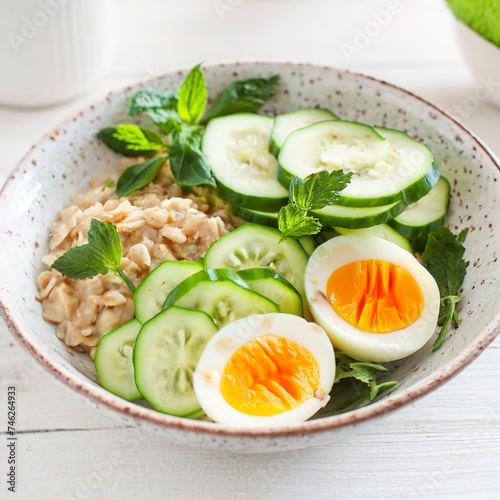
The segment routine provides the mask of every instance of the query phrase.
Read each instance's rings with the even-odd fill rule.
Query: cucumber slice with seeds
[[[205,312],[180,308],[175,306],[164,310],[143,325],[136,340],[133,357],[136,384],[143,397],[158,411],[174,415],[194,417],[199,415],[200,406],[195,395],[192,383],[192,377],[198,361],[207,343],[218,329],[209,316]]]
[[[287,137],[294,131],[309,125],[323,121],[335,120],[339,118],[328,110],[316,108],[306,108],[276,116],[271,135],[270,150],[277,157],[280,150]]]
[[[239,206],[244,206],[250,209],[276,211],[288,201],[288,191],[276,180],[277,160],[269,151],[269,141],[275,118],[249,113],[240,113],[221,117],[210,120],[204,132],[202,142],[202,150],[210,165],[217,182],[219,196],[230,203]]]
[[[307,262],[307,256],[300,244],[290,237],[281,242],[281,233],[275,229],[247,223],[217,240],[211,245],[206,254],[204,260],[206,268],[225,268],[236,271],[257,267],[269,267],[281,273],[298,291],[304,299],[304,273]]]
[[[178,285],[169,295],[165,303],[165,308],[175,305],[182,307],[204,311],[210,316],[217,326],[221,327],[235,320],[252,315],[279,311],[279,306],[267,298],[252,290],[238,274],[227,269],[208,269],[195,274]]]
[[[425,196],[415,203],[406,207],[402,213],[387,223],[411,242],[416,252],[423,252],[427,241],[428,234],[436,230],[444,224],[450,200],[450,186],[448,181],[444,177],[440,177],[439,181],[433,189]]]
[[[190,276],[204,269],[202,261],[165,261],[158,266],[150,273],[146,277],[139,285],[134,293],[134,308],[136,318],[142,325],[162,310],[164,302],[171,291],[181,282]]]
[[[430,191],[440,177],[431,152],[424,144],[414,140],[402,132],[372,127],[360,123],[339,121],[317,123],[293,132],[286,140],[279,154],[278,179],[287,187],[293,175],[305,178],[320,170],[333,170],[340,169],[354,173],[350,183],[340,194],[336,204],[357,207],[384,206],[402,200],[406,204],[413,203]]]
[[[140,323],[133,319],[119,326],[103,336],[98,343],[94,360],[98,381],[103,387],[112,393],[127,400],[132,401],[141,398],[141,394],[137,388],[134,379],[134,369],[132,361],[133,347],[135,341],[141,327]]]
[[[240,271],[237,273],[247,284],[254,291],[270,299],[279,306],[279,312],[284,313],[288,313],[300,316],[303,316],[303,309],[302,298],[296,289],[286,280],[282,274],[269,268],[253,268]]]

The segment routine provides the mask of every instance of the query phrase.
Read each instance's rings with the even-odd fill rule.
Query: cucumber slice
[[[136,318],[142,325],[162,310],[164,302],[171,291],[180,283],[190,276],[204,269],[202,261],[166,261],[159,265],[150,273],[146,277],[139,285],[134,293],[134,308]]]
[[[307,256],[300,244],[292,238],[288,238],[280,242],[281,233],[275,229],[248,223],[225,235],[213,243],[208,250],[204,258],[206,268],[225,268],[235,271],[257,267],[269,267],[281,273],[298,291],[304,299],[304,273],[307,262]]]
[[[247,221],[266,226],[276,228],[278,227],[278,212],[267,212],[252,210],[250,210],[244,207],[233,207],[233,210],[236,215],[246,220]]]
[[[293,175],[305,178],[320,170],[334,170],[340,168],[355,174],[350,183],[339,195],[337,204],[357,207],[384,206],[403,199],[405,204],[413,203],[430,191],[440,177],[431,152],[426,146],[412,139],[404,133],[385,129],[373,128],[367,125],[339,120],[317,123],[293,132],[286,140],[279,155],[278,179],[287,187]]]
[[[414,253],[412,247],[409,241],[394,229],[387,224],[380,224],[372,227],[356,229],[350,229],[338,227],[334,228],[340,235],[347,235],[351,234],[360,235],[373,236],[381,238],[396,244],[403,249],[411,253]]]
[[[323,121],[329,121],[338,119],[338,117],[328,110],[315,108],[306,108],[283,114],[276,117],[271,135],[270,150],[277,157],[280,150],[287,137],[294,131],[309,125]]]
[[[303,236],[297,239],[300,244],[308,257],[313,253],[316,247],[316,245],[313,237],[311,236]]]
[[[351,207],[336,205],[332,205],[316,211],[311,212],[325,225],[335,227],[341,227],[355,229],[369,227],[385,223],[397,216],[405,209],[405,205],[402,201],[398,201],[385,206],[369,207]]]
[[[135,341],[141,327],[140,323],[134,319],[132,319],[109,332],[102,337],[97,346],[94,361],[98,380],[100,385],[112,393],[127,400],[132,401],[142,397],[136,386],[134,379],[134,369],[132,361],[133,347]]]
[[[255,314],[280,311],[278,305],[267,298],[253,291],[237,273],[226,269],[208,269],[195,274],[178,285],[169,295],[165,303],[165,308],[175,305],[182,307],[204,311],[210,316],[217,326],[221,327],[235,320]]]
[[[198,361],[207,343],[218,329],[208,315],[204,312],[180,308],[175,306],[164,310],[143,325],[136,340],[133,356],[136,384],[143,397],[157,410],[161,412],[179,416],[191,416],[198,413],[200,408],[192,386],[192,377]]]
[[[240,206],[244,206],[250,209],[276,211],[287,202],[288,196],[287,190],[279,184],[276,178],[277,168],[277,160],[268,150],[271,131],[275,120],[268,116],[246,113],[239,113],[210,120],[204,132],[202,142],[202,149],[217,181],[219,196],[230,203]]]
[[[303,316],[303,309],[302,298],[296,289],[278,272],[269,268],[254,268],[238,271],[238,275],[243,279],[252,290],[270,299],[279,306],[279,312],[293,314],[299,316]]]
[[[404,211],[395,218],[388,222],[397,232],[407,238],[411,243],[416,252],[423,252],[427,241],[428,234],[436,230],[444,224],[450,200],[450,183],[443,177],[440,178],[435,187],[425,196],[415,203],[406,207]]]

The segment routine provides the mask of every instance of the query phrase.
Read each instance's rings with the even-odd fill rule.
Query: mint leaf
[[[51,267],[59,271],[63,275],[73,279],[84,279],[91,278],[99,274],[105,274],[111,271],[122,278],[133,293],[135,291],[135,287],[122,271],[120,267],[122,252],[122,245],[115,225],[109,222],[108,223],[102,222],[96,219],[92,219],[90,228],[88,234],[88,243],[70,249],[53,263]]]
[[[458,294],[464,280],[469,263],[463,259],[465,248],[463,244],[467,234],[467,230],[462,231],[457,237],[447,228],[443,226],[428,236],[425,249],[421,256],[422,262],[434,278],[438,286],[441,299],[439,323],[442,327],[433,346],[433,351],[439,349],[444,341],[452,321],[458,326],[460,319],[456,310],[456,305],[461,299]]]
[[[128,196],[134,192],[146,186],[156,178],[166,160],[166,158],[162,156],[156,156],[141,163],[131,166],[124,170],[118,179],[116,193],[118,197]]]
[[[203,117],[202,124],[213,118],[230,114],[244,112],[256,112],[268,99],[274,95],[279,79],[278,75],[273,76],[265,78],[254,78],[233,82],[226,87],[216,98],[210,108]]]
[[[199,64],[192,69],[183,81],[179,90],[177,109],[179,115],[182,120],[189,123],[198,123],[205,109],[207,100],[207,90],[205,80]]]
[[[147,111],[147,114],[158,127],[163,134],[169,134],[173,132],[176,128],[180,126],[181,122],[180,115],[174,110],[156,109]]]
[[[294,177],[291,184],[290,194],[294,203],[300,207],[309,210],[317,210],[323,208],[328,205],[334,204],[338,198],[338,193],[344,189],[349,183],[353,175],[351,172],[347,173],[342,170],[335,170],[330,172],[326,171],[321,171],[312,175],[304,181],[301,179]]]
[[[187,187],[199,185],[205,185],[216,186],[215,181],[208,162],[196,143],[196,139],[182,134],[170,149],[169,156],[171,169],[177,184],[182,187]]]
[[[136,116],[142,113],[161,110],[176,110],[177,106],[177,97],[174,92],[166,91],[162,91],[150,89],[142,89],[133,94],[130,98],[128,112],[129,116]]]
[[[158,151],[164,148],[165,146],[160,137],[154,133],[146,130],[136,125],[130,124],[122,124],[117,126],[113,135],[116,139],[125,143],[128,150],[139,151]]]
[[[281,208],[278,214],[278,227],[282,234],[282,240],[289,237],[298,238],[302,236],[315,234],[319,232],[321,228],[321,225],[317,219],[308,215],[307,214],[307,210],[300,208],[292,203]]]
[[[158,135],[153,132],[135,125],[127,124],[123,124],[116,127],[107,127],[102,129],[98,132],[97,137],[104,142],[107,147],[116,152],[130,157],[141,156],[150,156],[154,154],[165,147]]]

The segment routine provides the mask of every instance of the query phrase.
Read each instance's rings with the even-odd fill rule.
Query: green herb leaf
[[[182,83],[179,92],[177,110],[180,117],[183,121],[190,123],[198,123],[205,109],[207,100],[207,90],[205,80],[199,64],[191,70]]]
[[[107,147],[116,152],[124,155],[133,157],[138,156],[150,156],[155,154],[165,146],[158,135],[153,132],[131,124],[123,124],[116,127],[108,127],[101,129],[96,136],[105,143]]]
[[[152,120],[159,128],[162,133],[167,134],[171,133],[180,126],[182,122],[180,117],[176,110],[154,109],[156,110],[151,110],[147,111],[147,114]]]
[[[128,150],[139,151],[158,151],[164,148],[165,145],[159,136],[153,132],[143,129],[137,125],[129,124],[122,124],[117,126],[113,135],[116,139],[125,143]]]
[[[463,244],[468,230],[462,231],[457,237],[447,228],[443,226],[436,231],[429,234],[425,249],[421,256],[422,262],[434,278],[438,286],[441,299],[441,304],[439,318],[439,323],[442,327],[432,350],[437,350],[443,343],[453,320],[458,325],[459,316],[456,312],[456,305],[460,299],[458,294],[466,274],[466,270],[469,263],[463,259],[465,251]]]
[[[166,158],[162,156],[156,156],[141,163],[131,166],[124,170],[118,179],[116,193],[118,197],[128,196],[134,192],[146,186],[156,178],[166,160]]]
[[[172,146],[169,153],[170,166],[176,182],[179,186],[184,187],[203,185],[215,186],[216,184],[209,165],[205,157],[196,143],[196,136],[192,137],[184,135],[180,135],[178,139]]]
[[[396,386],[397,382],[393,381],[385,382],[382,385],[377,383],[377,372],[385,373],[389,370],[383,365],[379,363],[358,361],[344,353],[340,351],[336,351],[337,365],[336,369],[335,382],[347,378],[352,378],[366,385],[370,390],[369,394],[370,402],[382,392]]]
[[[338,193],[344,189],[349,183],[353,174],[342,170],[335,170],[330,172],[326,171],[321,171],[312,175],[304,181],[300,178],[294,177],[290,186],[290,195],[293,202],[301,208],[308,210],[317,210],[329,205],[334,204],[338,198]]]
[[[279,75],[266,78],[253,78],[234,82],[230,84],[218,95],[210,108],[202,119],[202,124],[213,118],[230,114],[242,112],[256,112],[268,99],[274,95],[279,79]]]
[[[321,225],[317,219],[311,216],[309,216],[307,210],[300,208],[294,204],[290,204],[281,208],[278,214],[278,225],[279,229],[282,233],[282,240],[289,237],[299,238],[301,236],[317,234],[321,229]]]
[[[398,385],[397,381],[388,381],[378,382],[377,377],[381,376],[388,377],[388,369],[383,365],[378,363],[364,362],[358,361],[348,356],[342,352],[336,349],[335,354],[337,361],[335,382],[331,394],[331,398],[326,407],[318,412],[313,418],[343,413],[357,409],[372,403],[375,399]]]
[[[177,106],[177,97],[173,92],[167,91],[162,91],[150,89],[142,89],[132,95],[129,101],[129,108],[128,112],[129,116],[135,116],[146,112],[162,110],[176,110]]]
[[[102,222],[96,219],[92,219],[90,228],[88,234],[88,243],[80,246],[74,247],[69,250],[55,261],[51,267],[58,270],[62,274],[72,279],[84,279],[93,277],[99,274],[105,274],[110,271],[121,277],[132,291],[136,290],[134,286],[124,274],[120,267],[122,252],[122,245],[115,224]]]

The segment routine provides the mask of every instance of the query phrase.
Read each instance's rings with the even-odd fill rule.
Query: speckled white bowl
[[[343,118],[404,130],[431,147],[443,172],[451,182],[453,193],[448,224],[455,232],[469,226],[466,257],[470,265],[463,289],[464,299],[461,304],[462,324],[437,353],[431,353],[431,343],[414,355],[399,363],[394,375],[401,385],[390,395],[367,407],[337,416],[328,416],[296,425],[265,429],[230,429],[217,424],[168,416],[123,400],[107,392],[97,384],[92,362],[87,357],[74,353],[56,338],[54,326],[42,321],[40,304],[35,300],[37,275],[43,267],[40,260],[47,250],[49,228],[57,213],[104,167],[113,168],[117,157],[96,141],[95,134],[102,127],[125,119],[127,97],[139,87],[130,87],[83,111],[47,134],[35,145],[14,171],[0,194],[0,243],[2,251],[0,262],[0,283],[1,311],[12,333],[45,368],[82,399],[130,424],[150,429],[174,441],[201,447],[256,452],[298,448],[336,440],[346,432],[415,400],[443,384],[476,358],[500,332],[500,269],[496,258],[500,248],[500,213],[497,204],[500,199],[499,165],[485,146],[460,124],[441,110],[406,91],[372,78],[326,67],[280,63],[236,63],[207,65],[204,69],[212,97],[234,78],[279,74],[282,79],[278,92],[263,110],[269,113],[284,112],[300,106],[319,106],[331,109]],[[177,89],[185,72],[180,71],[147,82],[148,87]]]

